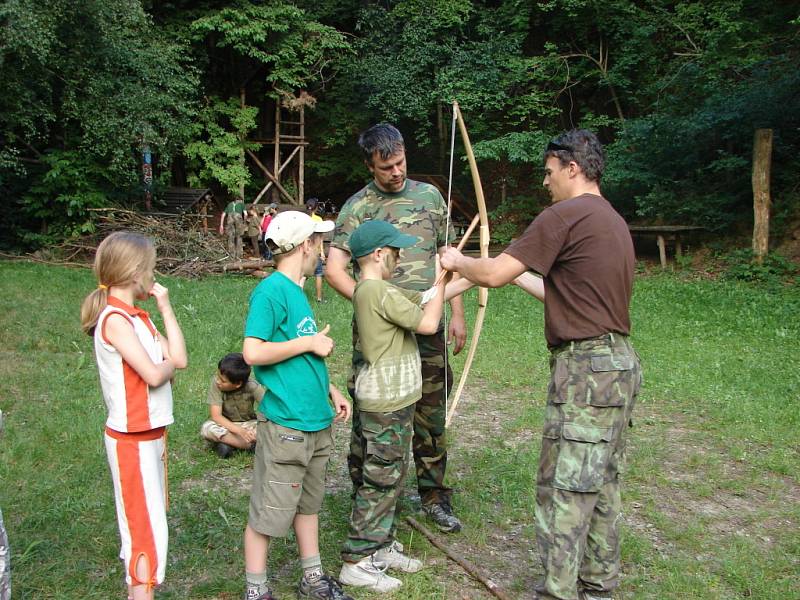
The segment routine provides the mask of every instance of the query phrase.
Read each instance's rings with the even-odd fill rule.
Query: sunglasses
[[[547,146],[545,152],[554,151],[566,151],[574,154],[574,149],[569,146],[550,141]]]

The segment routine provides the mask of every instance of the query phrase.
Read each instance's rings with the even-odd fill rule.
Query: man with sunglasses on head
[[[604,164],[602,147],[592,131],[572,129],[549,142],[544,154],[544,186],[551,194],[552,204],[539,214],[522,235],[496,258],[467,258],[451,247],[443,255],[441,265],[482,286],[499,287],[512,281],[527,289],[543,285],[526,271],[535,271],[544,278],[545,336],[550,350],[551,379],[548,387],[537,481],[535,514],[537,542],[545,578],[536,585],[536,598],[568,600],[592,600],[611,597],[619,582],[621,501],[619,477],[624,455],[626,433],[641,382],[639,359],[629,340],[630,326],[629,312],[635,261],[633,245],[627,224],[602,195],[599,186]]]

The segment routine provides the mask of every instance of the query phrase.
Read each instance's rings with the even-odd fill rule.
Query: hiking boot
[[[267,587],[266,591],[260,593],[258,588],[249,587],[245,592],[242,600],[277,600],[272,594],[271,590]]]
[[[297,594],[298,598],[309,598],[317,600],[353,600],[353,598],[343,592],[340,582],[334,578],[328,575],[322,575],[321,578],[313,582],[309,582],[305,577],[302,577],[298,586]]]
[[[355,563],[344,562],[340,573],[339,580],[342,584],[360,587],[366,587],[374,591],[383,593],[392,591],[400,587],[403,583],[399,580],[386,574],[387,565],[376,560],[372,556],[368,556]]]
[[[389,546],[379,549],[374,555],[376,561],[386,564],[388,569],[393,569],[408,573],[414,573],[420,571],[423,566],[421,561],[410,557],[402,553],[403,551],[403,545],[399,542],[395,540]]]
[[[235,451],[235,448],[227,444],[222,442],[218,442],[215,449],[217,454],[220,458],[226,459],[233,455]]]
[[[426,504],[421,507],[423,511],[437,526],[440,531],[448,533],[454,533],[460,531],[462,527],[460,520],[453,514],[452,508],[448,502],[440,502],[442,503]]]

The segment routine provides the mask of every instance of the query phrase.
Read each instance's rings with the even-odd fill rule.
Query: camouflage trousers
[[[229,255],[235,260],[240,260],[242,257],[242,239],[246,230],[246,226],[243,217],[237,213],[228,216],[228,227],[226,228],[227,240],[227,247]]]
[[[415,406],[413,433],[413,455],[416,471],[418,490],[423,504],[449,502],[453,490],[444,484],[447,461],[447,442],[445,429],[446,411],[446,400],[452,388],[453,382],[452,370],[447,366],[447,388],[445,392],[445,346],[444,331],[428,336],[416,335],[422,364],[422,396]],[[355,489],[362,482],[363,448],[361,428],[354,383],[358,368],[363,359],[359,349],[358,334],[354,321],[353,326],[353,369],[348,380],[348,391],[354,402],[354,412],[348,461],[350,476]]]
[[[2,512],[0,510],[0,600],[10,600],[11,596],[11,580],[10,549],[7,535],[2,516]]]
[[[619,477],[623,469],[626,433],[641,383],[639,358],[626,336],[607,334],[596,338],[569,343],[553,350],[550,361],[551,375],[542,438],[542,446],[539,464],[535,513],[537,543],[545,575],[544,580],[537,588],[538,597],[577,600],[579,591],[609,594],[618,584],[620,556],[619,526],[622,515]]]
[[[390,544],[394,538],[397,501],[402,491],[409,464],[409,450],[412,434],[412,424],[414,416],[414,404],[394,412],[358,412],[361,429],[361,455],[363,459],[361,471],[361,482],[355,487],[348,536],[341,553],[342,559],[349,562],[356,562]]]

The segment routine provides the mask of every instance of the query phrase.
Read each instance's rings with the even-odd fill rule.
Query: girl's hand
[[[168,289],[155,281],[152,288],[149,292],[149,295],[155,299],[159,311],[163,312],[164,309],[170,307],[170,303],[168,295]]]

